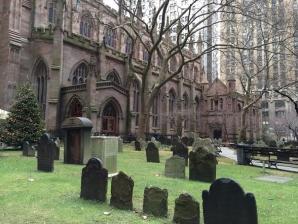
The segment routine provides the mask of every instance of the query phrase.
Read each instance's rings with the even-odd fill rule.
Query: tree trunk
[[[246,142],[247,138],[246,137],[246,121],[247,109],[244,109],[242,113],[241,114],[241,124],[239,138],[240,142]]]
[[[148,105],[144,102],[143,104],[141,101],[141,109],[139,113],[139,122],[137,135],[137,139],[145,139],[146,135],[147,127],[148,127],[149,113],[149,109],[145,107]]]

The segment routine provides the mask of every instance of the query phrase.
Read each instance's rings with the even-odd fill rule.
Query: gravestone
[[[134,143],[135,147],[135,151],[141,151],[141,144],[137,139]]]
[[[185,136],[181,138],[181,142],[185,145],[187,146],[189,142],[189,141],[188,137]]]
[[[55,144],[50,138],[49,134],[46,133],[42,135],[38,143],[37,148],[37,169],[41,171],[49,172],[53,172],[54,168],[54,159],[55,151],[54,151],[56,146]]]
[[[80,197],[84,199],[91,200],[96,200],[101,202],[105,202],[106,200],[107,189],[108,179],[108,171],[104,168],[102,163],[100,159],[96,158],[91,158],[87,163],[87,165],[82,169],[81,184],[81,190]]]
[[[59,141],[58,143],[56,139],[55,144],[55,148],[54,152],[55,150],[54,160],[59,160],[60,156],[60,144]]]
[[[175,155],[170,158],[166,160],[165,167],[165,176],[175,178],[180,178],[184,179],[185,177],[185,162],[184,158],[181,157],[177,155]]]
[[[253,194],[249,193],[245,194],[243,190],[239,184],[230,179],[225,178],[221,178],[212,183],[210,187],[209,192],[205,190],[202,194],[204,215],[204,224],[220,224],[224,223],[235,224],[257,224],[257,213],[256,202]]]
[[[118,139],[118,152],[123,152],[123,140],[120,136]]]
[[[168,191],[165,189],[161,189],[157,187],[146,187],[144,191],[143,208],[143,212],[147,214],[152,214],[153,216],[162,217],[167,217],[168,207]]]
[[[177,155],[184,158],[185,160],[185,166],[188,166],[188,156],[189,158],[188,151],[188,147],[184,144],[181,142],[177,141],[176,140],[171,148],[172,153],[173,151],[173,156],[176,155]]]
[[[147,162],[160,163],[159,155],[159,151],[155,144],[153,142],[149,142],[146,148],[146,154]]]
[[[173,222],[181,224],[199,224],[200,222],[200,216],[199,203],[190,195],[186,193],[185,194],[181,194],[175,201],[175,206],[174,213]]]
[[[35,155],[35,150],[33,146],[28,143],[30,142],[26,141],[24,142],[23,142],[22,146],[23,156],[34,157]]]
[[[133,192],[134,182],[131,177],[128,177],[124,172],[120,171],[118,175],[113,177],[112,179],[111,188],[111,196],[110,205],[115,207],[119,209],[128,210],[132,210],[133,208],[133,204],[132,200]]]
[[[216,178],[216,170],[217,160],[215,155],[211,153],[207,152],[202,148],[198,148],[197,150],[193,151],[190,152],[189,159],[190,162],[189,167],[189,179],[191,180],[195,180],[207,182],[213,182]]]

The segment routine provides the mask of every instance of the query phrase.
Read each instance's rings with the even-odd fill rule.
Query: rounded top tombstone
[[[103,168],[103,164],[101,160],[98,158],[94,157],[90,159],[89,159],[86,166],[89,168],[93,167],[91,168],[101,169]]]
[[[66,119],[65,119],[62,124],[62,128],[64,129],[77,128],[84,128],[91,129],[93,127],[92,122],[91,120],[85,117],[70,117]]]

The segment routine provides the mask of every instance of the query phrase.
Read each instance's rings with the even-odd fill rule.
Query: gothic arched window
[[[83,107],[79,100],[76,98],[74,98],[71,102],[69,107],[69,111],[68,116],[71,117],[82,117],[82,111]]]
[[[183,71],[184,77],[185,79],[189,79],[190,77],[190,71],[189,66],[190,65],[186,64],[184,66],[184,73]]]
[[[119,76],[116,71],[114,71],[110,72],[107,76],[106,80],[107,80],[117,83],[119,85],[121,85],[121,82]]]
[[[131,38],[129,37],[127,37],[125,43],[125,52],[126,54],[130,54],[132,50],[132,43],[133,43]]]
[[[81,17],[80,26],[80,34],[86,37],[90,38],[92,35],[92,19],[90,15],[88,14],[86,14]]]
[[[132,84],[133,91],[132,95],[133,93],[133,106],[132,110],[136,113],[135,122],[136,122],[135,125],[138,126],[139,115],[139,111],[140,95],[139,85],[138,83],[135,79]]]
[[[87,65],[85,63],[81,63],[76,69],[73,73],[72,76],[72,85],[77,85],[81,84],[86,83],[87,79],[88,69]]]
[[[176,104],[176,95],[174,91],[172,89],[169,93],[169,111],[170,115],[174,115],[173,114],[175,110]]]
[[[194,67],[194,80],[198,80],[197,81],[201,82],[201,80],[199,76],[198,68],[196,67]]]
[[[36,85],[37,97],[41,110],[42,117],[45,118],[46,105],[47,93],[47,79],[48,77],[47,72],[47,68],[46,64],[42,61],[40,61],[37,65],[34,73],[34,77],[36,81]]]
[[[111,47],[116,48],[116,44],[117,34],[115,28],[114,30],[112,25],[109,26],[107,26],[105,32],[104,40],[106,45]]]
[[[56,7],[53,1],[52,1],[48,3],[48,22],[52,24],[54,24],[56,19]]]
[[[148,62],[149,58],[149,54],[146,48],[144,46],[143,49],[143,61]]]
[[[177,61],[175,57],[172,57],[170,60],[170,70],[171,72],[175,72],[177,69]]]
[[[196,123],[197,131],[199,128],[199,120],[200,112],[199,108],[200,106],[199,101],[199,97],[197,96],[195,97],[196,109],[196,117],[195,115],[196,119]]]
[[[184,128],[187,129],[188,129],[188,125],[189,121],[188,112],[189,102],[187,94],[185,93],[183,96],[183,108],[185,120],[184,123]]]

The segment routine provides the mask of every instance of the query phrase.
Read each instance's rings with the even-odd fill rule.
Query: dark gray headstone
[[[108,171],[104,168],[102,163],[100,159],[96,158],[91,158],[88,162],[86,166],[82,169],[81,184],[81,190],[80,197],[84,199],[91,200],[96,200],[101,202],[105,202],[106,200],[107,189],[108,179]]]
[[[198,149],[197,151],[191,151],[189,155],[189,162],[190,160],[189,169],[189,179],[191,180],[195,180],[207,182],[213,182],[216,178],[216,170],[217,160],[215,155],[206,151],[202,149],[202,150]]]
[[[173,151],[173,156],[176,155],[177,155],[184,158],[185,160],[185,164],[187,167],[188,163],[188,147],[184,144],[182,142],[176,141],[175,142],[171,148],[172,153]]]
[[[28,143],[30,142],[26,141],[24,142],[23,142],[22,146],[23,156],[34,157],[35,155],[35,150],[33,146]]]
[[[185,145],[187,146],[189,142],[189,141],[188,137],[185,136],[181,138],[181,142]]]
[[[181,224],[199,224],[200,222],[200,216],[199,203],[190,195],[186,193],[185,194],[181,194],[175,201],[175,208],[174,213],[173,222]]]
[[[146,148],[146,154],[147,162],[160,163],[159,155],[159,151],[155,144],[153,142],[149,142]]]
[[[119,209],[128,210],[132,210],[133,208],[132,198],[133,194],[134,181],[123,172],[121,170],[118,175],[113,177],[112,179],[111,188],[111,196],[110,205],[115,207]]]
[[[185,178],[185,159],[177,155],[176,155],[166,160],[165,167],[165,176],[175,178]]]
[[[141,143],[140,142],[136,140],[134,144],[135,144],[135,150],[137,151],[141,151]]]
[[[50,138],[49,134],[46,133],[42,135],[38,143],[37,148],[37,161],[38,167],[37,165],[38,170],[43,171],[49,172],[53,172],[54,168],[54,162],[55,146],[56,148],[55,144]]]
[[[158,217],[167,217],[168,207],[168,191],[165,189],[161,189],[157,187],[146,187],[144,191],[143,208],[143,212],[147,214],[151,214]]]
[[[221,224],[225,223],[234,224],[256,224],[258,223],[256,203],[254,195],[250,193],[245,194],[243,190],[240,185],[231,179],[221,178],[212,183],[210,187],[209,192],[207,190],[203,191],[202,196],[203,200],[204,220],[204,224]]]

